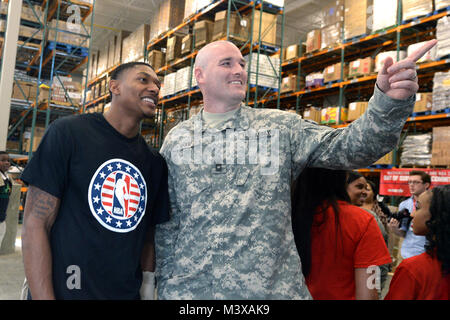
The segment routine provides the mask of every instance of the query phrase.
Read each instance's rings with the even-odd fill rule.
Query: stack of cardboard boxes
[[[249,29],[250,25],[249,18],[245,16],[241,16],[234,11],[230,11],[229,24],[227,24],[227,10],[226,10],[215,13],[214,30],[212,40],[214,41],[227,37],[227,26],[228,28],[229,36],[234,39],[242,41],[247,41],[249,36]]]
[[[438,166],[446,166],[450,165],[450,127],[434,127],[433,130],[432,154],[431,164]]]
[[[361,101],[357,101],[355,102],[349,103],[348,110],[347,121],[353,121],[360,117],[366,110],[368,106],[368,102]]]
[[[433,12],[433,0],[402,0],[402,19],[404,20],[408,20],[412,19],[416,17],[424,16]]]
[[[321,49],[332,47],[341,43],[342,37],[342,31],[344,20],[344,0],[335,0],[323,10],[323,24],[321,30]]]
[[[213,38],[214,27],[214,23],[213,21],[205,20],[201,20],[196,22],[195,22],[194,26],[195,42],[194,47],[197,49],[202,47],[208,43],[211,42],[212,36]]]
[[[432,98],[433,94],[429,92],[422,92],[416,94],[416,101],[415,103],[413,112],[416,113],[422,112],[431,111],[432,107]]]
[[[258,42],[260,34],[261,43],[271,45],[275,45],[277,37],[277,21],[278,15],[265,12],[261,12],[260,10],[254,10],[254,15],[253,32],[252,39],[253,43]]]
[[[127,48],[122,53],[122,63],[125,63],[135,61],[143,60],[144,55],[149,38],[150,34],[150,26],[146,24],[140,26],[123,40],[123,48]]]
[[[82,87],[80,82],[72,81],[74,80],[70,77],[59,76],[54,78],[52,85],[51,92],[51,101],[56,103],[71,104],[69,105],[79,106],[81,101],[81,95]]]
[[[348,65],[344,65],[343,69],[341,62],[334,64],[325,68],[323,73],[324,77],[324,83],[335,82],[333,81],[345,80],[345,75],[348,74]]]
[[[148,63],[156,70],[157,70],[164,66],[165,58],[165,53],[159,50],[154,49],[150,51],[149,50],[148,59]]]
[[[281,93],[292,92],[296,91],[297,89],[302,91],[305,87],[305,79],[304,77],[300,77],[298,88],[297,87],[298,77],[296,74],[292,74],[283,78],[282,77],[281,88]]]
[[[435,11],[436,10],[444,9],[450,6],[450,0],[434,0],[435,7]]]
[[[91,33],[90,26],[72,23],[65,21],[53,19],[50,24],[48,31],[48,40],[71,45],[78,47],[89,48],[89,36]]]
[[[450,71],[445,72],[437,72],[434,74],[433,81],[432,111],[437,111],[449,108],[450,94]]]
[[[161,1],[158,11],[154,15],[151,20],[151,24],[149,38],[152,39],[156,38],[167,31],[174,28],[182,23],[184,17],[185,9],[185,0],[168,0],[166,1]]]
[[[306,46],[306,53],[314,52],[315,51],[320,50],[321,46],[321,30],[319,29],[314,29],[307,33]]]
[[[126,31],[119,31],[111,36],[108,41],[106,46],[100,51],[95,51],[91,52],[91,57],[90,62],[88,79],[93,79],[102,75],[102,73],[111,68],[118,65],[123,62],[123,59],[126,55],[127,50],[122,51],[123,44],[123,40],[131,34],[130,32]]]
[[[321,118],[320,123],[329,125],[334,124],[341,124],[347,121],[348,109],[343,107],[328,107],[326,108],[322,108],[321,111]]]
[[[372,31],[376,32],[377,31],[391,27],[397,24],[398,0],[373,0],[373,24]]]
[[[436,38],[438,41],[438,43],[436,47],[436,59],[440,59],[449,55],[450,55],[450,29],[449,27],[450,23],[450,19],[449,15],[444,17],[440,18],[437,23],[436,32]],[[450,7],[450,0],[448,2]]]
[[[173,61],[181,56],[181,50],[183,37],[181,35],[175,34],[173,35],[167,39],[167,43],[166,50],[165,59],[166,63],[169,63]]]
[[[44,135],[45,131],[45,127],[41,127],[37,126],[34,129],[34,131],[32,143],[32,150],[34,153],[37,149]],[[31,139],[31,129],[32,128],[28,127],[25,130],[24,135],[23,133],[22,147],[25,152],[28,152],[30,147]]]
[[[249,56],[245,56],[247,63],[251,63],[251,68],[248,81],[250,85],[255,85],[278,89],[278,85],[280,73],[280,56],[276,55],[270,56],[262,54],[258,55],[259,54],[251,54],[251,62]]]
[[[304,110],[303,114],[303,118],[309,120],[311,120],[317,123],[320,123],[321,121],[321,112],[320,108],[312,107],[308,107]]]
[[[371,33],[372,29],[372,17],[373,9],[372,11],[373,0],[345,0],[344,28],[344,38],[345,40],[365,35]]]
[[[349,63],[348,74],[348,78],[352,78],[357,77],[369,75],[373,72],[374,66],[374,61],[371,57],[367,57],[365,58],[359,59],[352,61]]]

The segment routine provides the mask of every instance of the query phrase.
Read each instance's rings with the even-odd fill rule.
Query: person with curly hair
[[[391,282],[388,294],[386,295],[385,300],[449,300],[450,296],[450,185],[442,185],[421,194],[416,203],[416,210],[413,214],[412,226],[414,234],[426,236],[427,242],[425,246],[425,252],[419,255],[403,260],[396,270]]]

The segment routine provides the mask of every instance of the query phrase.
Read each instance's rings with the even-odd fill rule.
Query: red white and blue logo
[[[115,232],[125,233],[134,230],[138,225],[145,214],[147,197],[147,188],[145,180],[139,170],[131,163],[122,159],[112,159],[102,164],[95,173],[92,178],[90,184],[88,194],[89,205],[92,213],[99,223],[104,227]]]

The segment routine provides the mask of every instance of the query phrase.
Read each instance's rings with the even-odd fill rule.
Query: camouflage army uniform
[[[414,97],[406,101],[392,100],[376,88],[366,113],[346,128],[334,129],[303,120],[295,114],[277,110],[257,109],[242,106],[235,116],[221,125],[219,130],[233,129],[245,131],[251,129],[277,129],[279,133],[279,169],[274,175],[261,175],[260,167],[269,164],[207,164],[191,162],[175,163],[173,156],[179,150],[190,150],[200,143],[204,146],[211,142],[202,134],[202,139],[194,139],[194,124],[202,121],[201,113],[173,128],[166,137],[161,152],[169,166],[169,191],[171,199],[171,220],[156,227],[156,252],[158,295],[159,299],[307,299],[311,298],[302,274],[300,260],[295,246],[291,224],[290,182],[307,166],[334,168],[359,168],[369,165],[393,149],[396,145],[407,117],[412,112]]]

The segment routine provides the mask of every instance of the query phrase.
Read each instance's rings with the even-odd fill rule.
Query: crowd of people
[[[145,63],[122,64],[113,73],[109,84],[112,100],[108,113],[66,117],[52,123],[20,178],[29,185],[22,230],[24,266],[29,287],[28,299],[153,299],[156,286],[158,299],[379,299],[393,260],[387,246],[391,229],[404,230],[406,244],[409,230],[427,239],[422,253],[409,259],[406,255],[394,275],[387,298],[430,299],[448,299],[449,263],[449,187],[437,187],[428,192],[430,186],[422,176],[410,175],[413,208],[404,202],[414,220],[411,224],[402,220],[396,225],[388,208],[378,199],[376,186],[351,170],[368,166],[395,147],[405,122],[412,111],[418,86],[416,61],[437,43],[433,39],[398,63],[387,57],[380,72],[366,113],[345,128],[334,129],[303,120],[298,115],[277,110],[251,108],[242,104],[247,86],[246,63],[239,48],[227,41],[217,41],[204,46],[196,56],[194,74],[203,96],[204,107],[200,113],[178,125],[169,132],[159,153],[148,148],[139,133],[139,121],[154,114],[161,85],[153,68]],[[407,281],[412,282],[408,297],[402,289]],[[416,277],[422,269],[427,271]]]

